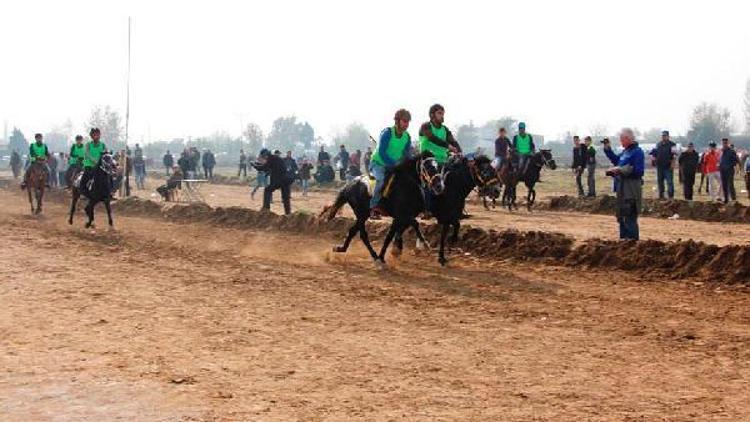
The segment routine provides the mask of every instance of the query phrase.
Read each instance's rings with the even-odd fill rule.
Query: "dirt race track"
[[[492,421],[671,420],[747,420],[750,413],[750,297],[746,286],[674,280],[663,282],[640,274],[518,261],[455,256],[449,268],[439,268],[433,255],[421,256],[409,250],[386,271],[376,271],[358,242],[347,256],[331,258],[327,251],[336,239],[267,230],[238,229],[200,223],[172,222],[158,216],[115,215],[117,231],[85,231],[81,214],[72,228],[64,222],[65,203],[48,201],[43,217],[31,217],[20,193],[0,189],[0,221],[3,237],[0,265],[0,419],[4,421],[55,420],[237,421],[254,420],[485,420]]]

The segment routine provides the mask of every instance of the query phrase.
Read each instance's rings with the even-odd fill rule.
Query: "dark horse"
[[[466,157],[454,157],[446,164],[443,174],[444,192],[434,198],[434,214],[438,222],[442,227],[439,254],[439,263],[444,266],[447,262],[445,255],[445,240],[451,227],[454,228],[449,242],[454,243],[458,240],[460,224],[467,196],[473,191],[475,187],[481,190],[497,183],[496,173],[489,158],[483,155],[478,155],[473,160]]]
[[[77,203],[81,195],[85,196],[88,200],[85,210],[88,218],[85,227],[88,228],[94,226],[94,208],[99,202],[103,202],[107,212],[109,226],[113,228],[113,222],[110,203],[111,202],[112,182],[112,178],[117,170],[117,163],[111,154],[105,152],[101,157],[97,166],[93,168],[89,181],[83,180],[83,174],[77,177],[71,188],[72,196],[72,200],[68,222],[72,225]]]
[[[46,163],[42,162],[33,162],[28,172],[26,183],[27,192],[32,214],[40,214],[42,211],[43,198],[48,176],[47,177]],[[34,200],[36,200],[36,208],[34,205]]]
[[[515,174],[515,176],[510,177],[503,198],[503,204],[507,204],[509,209],[516,208],[516,187],[519,182],[524,182],[528,190],[526,207],[529,213],[535,201],[536,193],[534,188],[536,184],[540,179],[541,170],[546,167],[552,170],[556,170],[556,164],[550,150],[543,149],[533,154],[532,154],[528,161],[524,174]]]
[[[410,226],[416,231],[418,249],[426,242],[415,218],[426,209],[421,188],[422,183],[428,186],[435,192],[439,192],[443,189],[436,162],[431,156],[425,155],[407,159],[387,175],[383,190],[388,192],[381,202],[385,210],[393,219],[379,254],[377,254],[370,243],[366,229],[366,222],[370,217],[370,204],[369,181],[366,176],[356,178],[347,184],[339,193],[334,203],[324,208],[320,215],[332,219],[345,204],[349,204],[356,216],[356,221],[350,229],[343,245],[333,247],[334,252],[342,253],[347,250],[353,237],[358,233],[375,262],[381,264],[385,264],[385,254],[390,244],[394,239],[398,250],[403,248],[402,234]]]

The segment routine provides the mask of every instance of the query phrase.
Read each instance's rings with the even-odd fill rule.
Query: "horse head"
[[[99,167],[102,171],[108,175],[112,176],[116,173],[118,166],[117,162],[113,155],[108,152],[104,152],[100,158],[99,163]]]
[[[498,182],[498,173],[492,165],[491,159],[484,155],[478,155],[468,162],[468,163],[474,183],[480,188],[483,188],[494,184]]]
[[[443,193],[445,189],[444,176],[439,169],[436,159],[431,154],[423,154],[417,161],[417,170],[420,182],[429,188],[434,194],[439,195]]]
[[[541,149],[539,152],[540,157],[542,166],[546,166],[551,170],[556,170],[556,163],[553,157],[550,149]]]

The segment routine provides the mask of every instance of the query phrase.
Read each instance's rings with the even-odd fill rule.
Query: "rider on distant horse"
[[[380,203],[383,189],[385,181],[386,173],[393,169],[395,166],[411,155],[411,140],[410,135],[407,130],[411,119],[410,112],[404,109],[400,109],[395,114],[394,119],[395,123],[393,127],[388,127],[381,132],[377,150],[372,157],[369,172],[375,178],[376,182],[370,204],[372,215],[376,217],[386,214]]]
[[[507,136],[505,127],[499,127],[499,135],[495,142],[495,151],[494,158],[492,162],[492,165],[495,170],[500,170],[504,164],[508,163],[511,151],[511,146],[510,141]]]
[[[83,143],[83,138],[80,134],[75,137],[75,143],[71,146],[68,163],[69,166],[65,176],[69,186],[71,185],[75,175],[80,171],[82,171],[85,157],[85,146]]]
[[[519,132],[513,138],[512,145],[514,150],[517,155],[518,156],[514,159],[518,161],[515,163],[520,175],[524,175],[530,158],[535,152],[535,147],[532,136],[526,133],[526,125],[524,122],[520,122],[518,126]]]
[[[47,146],[43,142],[43,137],[41,133],[37,133],[35,136],[35,143],[31,144],[29,148],[29,161],[31,164],[26,170],[21,187],[22,189],[26,188],[30,171],[33,165],[41,165],[45,175],[45,180],[48,180],[49,169],[46,163],[50,154]],[[48,181],[45,187],[49,187]]]
[[[92,178],[94,171],[106,149],[106,147],[104,143],[100,141],[101,131],[97,128],[92,128],[90,131],[90,136],[92,140],[86,144],[84,154],[83,164],[84,170],[80,183],[80,189],[85,192],[89,190],[88,183]]]

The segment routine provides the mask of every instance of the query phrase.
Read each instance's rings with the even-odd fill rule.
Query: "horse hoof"
[[[438,261],[439,261],[440,265],[444,267],[447,265],[448,261],[446,258],[442,257],[440,257]]]
[[[343,253],[347,250],[340,246],[334,246],[332,249],[333,252],[338,253]]]

